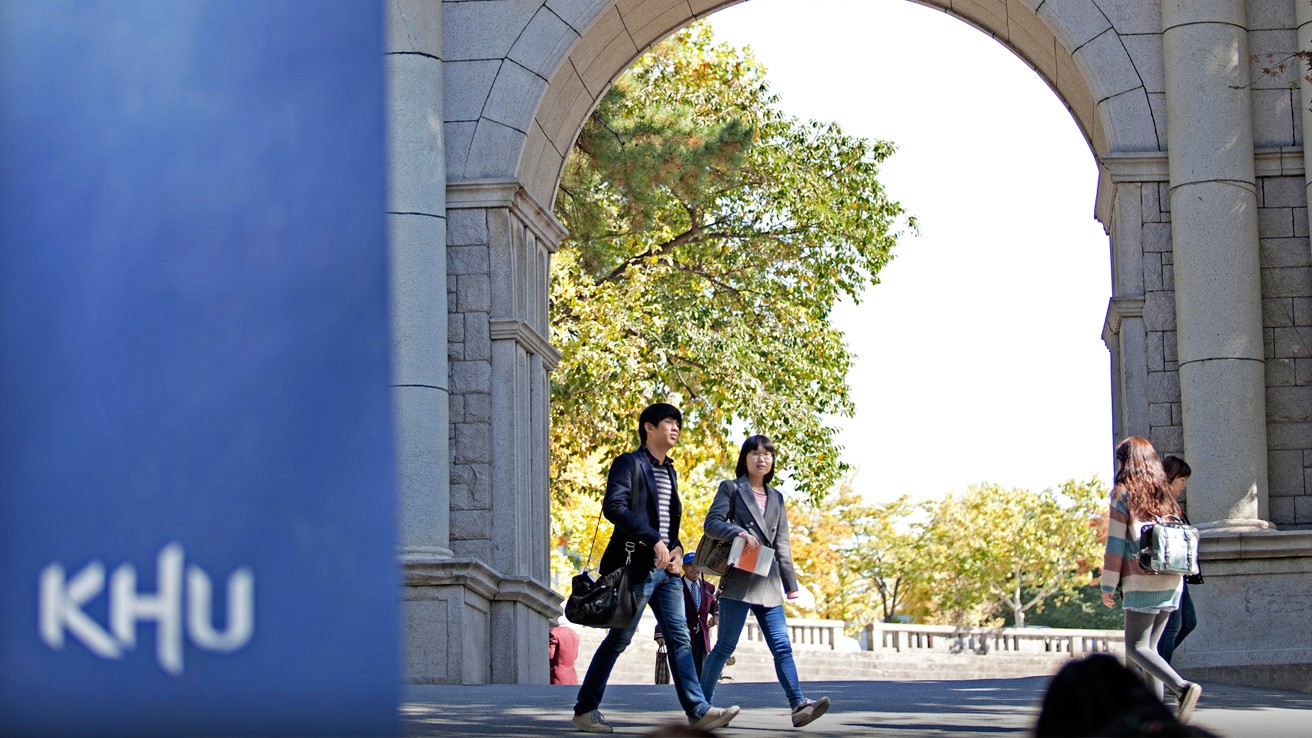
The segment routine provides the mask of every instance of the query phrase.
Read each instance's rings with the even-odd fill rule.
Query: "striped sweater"
[[[1122,608],[1129,610],[1168,610],[1178,608],[1181,599],[1183,579],[1179,574],[1160,574],[1144,570],[1139,563],[1139,543],[1140,531],[1149,521],[1132,520],[1128,511],[1126,491],[1121,486],[1112,491],[1105,553],[1100,583],[1102,592],[1114,593],[1119,586],[1123,592]]]

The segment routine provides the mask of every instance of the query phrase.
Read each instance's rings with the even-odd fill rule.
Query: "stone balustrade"
[[[862,650],[904,652],[931,651],[943,653],[974,653],[982,655],[993,653],[1065,653],[1075,658],[1096,652],[1122,654],[1124,650],[1124,633],[1119,630],[1056,629],[1052,628],[990,628],[935,625],[875,623],[866,626],[862,634]]]
[[[1044,627],[1016,628],[992,628],[937,625],[875,623],[866,626],[858,640],[845,635],[843,622],[838,620],[789,618],[789,633],[793,646],[843,651],[967,653],[980,654],[1066,654],[1074,658],[1094,653],[1122,654],[1124,650],[1123,632],[1119,630],[1057,629]],[[759,624],[749,619],[744,637],[747,642],[764,643]]]

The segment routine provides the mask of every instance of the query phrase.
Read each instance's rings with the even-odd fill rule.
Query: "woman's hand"
[[[1109,608],[1114,607],[1115,603],[1114,594],[1109,592],[1101,592],[1101,598],[1104,605]]]
[[[786,593],[786,598],[790,600],[796,600],[799,596],[799,591],[794,591]]]
[[[738,534],[739,537],[744,539],[746,550],[753,550],[761,546],[761,544],[757,538],[751,533],[745,530]]]

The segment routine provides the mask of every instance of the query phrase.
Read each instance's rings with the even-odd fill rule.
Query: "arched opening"
[[[1270,353],[1286,367],[1301,347],[1282,338],[1302,330],[1298,312],[1262,315],[1268,296],[1287,306],[1306,293],[1300,258],[1277,239],[1307,237],[1300,164],[1294,150],[1302,138],[1287,81],[1244,92],[1247,51],[1275,51],[1294,38],[1292,9],[1253,5],[1248,22],[1209,16],[1210,9],[1151,3],[1016,0],[924,1],[986,31],[1033,67],[1071,111],[1100,167],[1096,213],[1111,238],[1112,295],[1102,334],[1111,354],[1113,436],[1144,435],[1160,450],[1217,458],[1199,497],[1226,532],[1225,555],[1249,550],[1232,537],[1267,525],[1306,522],[1304,458],[1307,420],[1295,374],[1260,376],[1264,326]],[[435,278],[448,295],[449,336],[438,321],[429,350],[447,345],[450,371],[439,365],[429,390],[449,393],[450,420],[439,410],[399,425],[423,440],[430,426],[451,439],[411,466],[418,513],[402,512],[423,545],[403,545],[414,628],[426,627],[424,607],[451,621],[463,618],[468,645],[448,644],[446,679],[510,681],[534,680],[532,659],[555,607],[547,582],[546,385],[557,355],[546,339],[547,262],[564,233],[549,211],[565,158],[583,122],[611,81],[657,40],[731,2],[712,0],[546,2],[423,4],[436,17],[394,36],[415,67],[437,67],[437,111],[444,124],[436,148],[447,164],[434,189],[448,270]],[[1188,55],[1219,43],[1235,64],[1190,65]],[[1205,275],[1238,274],[1221,301],[1213,300]],[[1183,241],[1192,269],[1178,295],[1173,271]],[[1179,198],[1180,186],[1194,187],[1224,206],[1197,206]],[[450,479],[449,500],[438,477],[436,505],[424,498],[429,471]],[[1254,140],[1257,152],[1216,139],[1230,128]],[[1165,109],[1192,125],[1174,127],[1168,170]],[[416,114],[411,127],[423,137],[434,121]],[[1279,500],[1265,501],[1268,462]],[[1243,15],[1243,2],[1228,2],[1216,12]],[[437,27],[436,44],[413,40]],[[1243,659],[1226,655],[1213,659],[1221,668]],[[1218,248],[1238,238],[1253,248]],[[428,196],[428,180],[407,191]],[[430,295],[418,295],[414,303],[430,309]],[[424,208],[397,207],[397,218]],[[1230,225],[1219,213],[1242,214]]]
[[[958,394],[947,384],[933,394],[962,399],[973,393],[987,396],[987,402],[951,407],[940,396],[929,397],[922,383],[892,385],[855,371],[851,378],[859,393],[861,383],[882,388],[865,394],[868,421],[883,425],[890,435],[907,434],[937,448],[956,465],[980,470],[980,476],[934,490],[934,496],[965,489],[965,484],[992,481],[1039,490],[1078,476],[1083,479],[1104,470],[1110,433],[1106,377],[1106,354],[1098,335],[1110,290],[1106,236],[1091,215],[1097,171],[1082,133],[1044,85],[1011,54],[975,30],[932,10],[910,5],[900,14],[858,13],[851,8],[827,13],[819,7],[791,24],[766,2],[738,6],[711,18],[712,26],[727,16],[743,19],[764,15],[759,27],[741,28],[727,40],[738,47],[750,42],[760,55],[764,53],[752,31],[787,25],[789,33],[777,43],[787,51],[764,59],[773,91],[782,93],[788,114],[837,121],[848,131],[871,138],[895,138],[869,121],[882,119],[869,111],[863,121],[856,105],[823,105],[819,98],[842,94],[819,80],[828,77],[848,80],[842,91],[923,112],[913,116],[938,148],[952,148],[956,160],[933,161],[902,148],[881,170],[900,162],[901,167],[935,172],[939,180],[936,193],[922,190],[922,206],[910,208],[935,235],[903,241],[898,259],[881,272],[882,284],[865,297],[870,298],[903,286],[887,270],[903,267],[897,274],[904,280],[911,266],[938,274],[938,300],[956,303],[959,322],[978,320],[973,329],[956,333],[920,308],[879,313],[866,304],[852,311],[848,327],[879,322],[908,324],[902,351],[880,349],[871,364],[903,365],[912,374],[937,374],[945,382],[972,388]],[[1038,140],[1035,121],[1016,119],[1033,113],[999,110],[1012,100],[1001,88],[1030,83],[1047,100],[1042,123],[1057,127],[1065,141],[1062,163],[1079,169],[1083,182],[1063,216],[1087,228],[1077,244],[1064,237],[1072,228],[1041,236],[1029,222],[1044,221],[1045,227],[1062,228],[1044,210],[1053,205],[1036,201],[1055,173],[1041,168],[1044,162],[1013,149],[1043,150],[1049,142]],[[842,23],[868,28],[876,19],[898,25],[898,34],[911,34],[925,45],[977,60],[991,51],[1014,69],[997,85],[974,74],[922,68],[915,53],[900,57],[868,51],[857,56],[832,49],[850,44],[860,47],[856,35],[835,30]],[[1009,476],[987,476],[1002,467],[1018,465],[1013,446],[1023,437],[1010,434],[1012,416],[1022,417],[1040,405],[1056,418],[1031,419],[1032,427],[1047,438],[1064,438],[1051,452],[1056,464],[1030,457],[1029,465],[1067,470],[1038,483],[1018,483],[1014,468]],[[979,252],[995,248],[990,259],[1007,262],[1031,279],[1050,278],[1052,285],[1000,279],[990,289],[968,290],[970,285],[950,283],[952,271],[962,270],[978,280],[990,278],[985,260],[973,261],[968,250],[950,250],[953,238],[975,244]],[[937,433],[908,432],[916,419],[886,411],[874,399],[889,392],[911,396],[929,419],[917,427],[940,425]],[[968,416],[976,412],[995,413],[995,428],[976,437],[974,445],[994,450],[1010,436],[1012,448],[998,455],[1011,461],[983,466],[967,444],[979,429]],[[884,440],[885,445],[860,449],[851,461],[912,467],[917,454]],[[1053,301],[1069,300],[1070,282],[1087,282],[1083,313],[1068,323],[1050,315]],[[968,375],[988,373],[980,364],[1011,365],[1013,374],[1029,376],[1029,387],[1009,388],[995,379],[989,387]],[[806,81],[792,86],[778,86],[773,66],[789,56],[810,61],[786,72]],[[1059,367],[1073,393],[1069,403],[1060,403],[1056,390],[1035,379]],[[1073,362],[1055,346],[1054,336],[1067,334],[1083,338],[1080,357]],[[642,653],[629,667],[630,675],[649,681],[650,647],[634,648]],[[885,89],[882,70],[900,68],[904,76],[916,80],[904,88]],[[966,163],[971,145],[992,152],[994,171],[982,171],[979,163]],[[1081,455],[1078,475],[1073,470],[1072,427],[1080,430]],[[1027,356],[1023,343],[1039,341],[1050,348],[1047,356]],[[1087,251],[1077,270],[1062,269],[1070,251]],[[948,200],[952,205],[936,210],[928,223],[920,211],[930,207],[930,199]],[[814,96],[803,96],[813,106],[797,105],[799,87],[828,88]],[[1006,126],[1029,129],[1031,138],[1002,138]],[[938,94],[952,97],[955,104],[936,106],[923,99]],[[864,41],[876,47],[890,39],[866,30]],[[952,229],[953,209],[972,226]],[[1014,180],[995,170],[1004,162],[1017,172]],[[1098,398],[1086,414],[1079,400],[1088,394]],[[974,199],[987,202],[994,212],[968,207]],[[990,197],[989,188],[1015,192],[1012,197]],[[989,92],[971,95],[970,85],[990,86]],[[1037,439],[1031,453],[1040,457],[1048,454]],[[992,110],[981,105],[986,94],[995,95]],[[845,110],[846,116],[817,111],[817,107]],[[705,488],[685,492],[685,498],[705,495]],[[569,581],[559,577],[552,583],[559,589]],[[910,489],[883,489],[894,496]],[[823,36],[828,45],[818,43],[808,36]],[[694,537],[685,523],[685,538]],[[1069,381],[1076,370],[1081,379]]]

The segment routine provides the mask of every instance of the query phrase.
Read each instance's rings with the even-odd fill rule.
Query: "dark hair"
[[[756,434],[747,438],[741,449],[736,468],[736,477],[743,477],[747,475],[747,465],[746,461],[748,453],[758,449],[763,449],[775,456],[769,472],[764,477],[764,482],[768,484],[772,481],[777,463],[777,455],[775,447],[771,440],[766,435]]]
[[[1140,678],[1131,672],[1115,657],[1104,654],[1096,654],[1077,661],[1069,662],[1056,673],[1048,687],[1034,733],[1037,738],[1053,736],[1210,736],[1207,731],[1180,723],[1172,712],[1159,701]]]
[[[1169,484],[1157,453],[1149,441],[1141,437],[1130,437],[1121,442],[1116,449],[1115,456],[1118,466],[1115,478],[1115,485],[1125,492],[1128,512],[1133,520],[1151,520],[1159,516],[1181,514],[1180,507],[1169,489]]]
[[[645,408],[640,415],[638,422],[638,430],[641,444],[645,445],[647,438],[645,424],[650,423],[656,427],[666,419],[674,418],[681,428],[682,422],[682,415],[679,409],[668,403],[656,403]]]
[[[1189,465],[1182,459],[1173,455],[1169,455],[1162,459],[1163,470],[1169,483],[1181,478],[1187,478],[1192,475],[1192,471]]]

